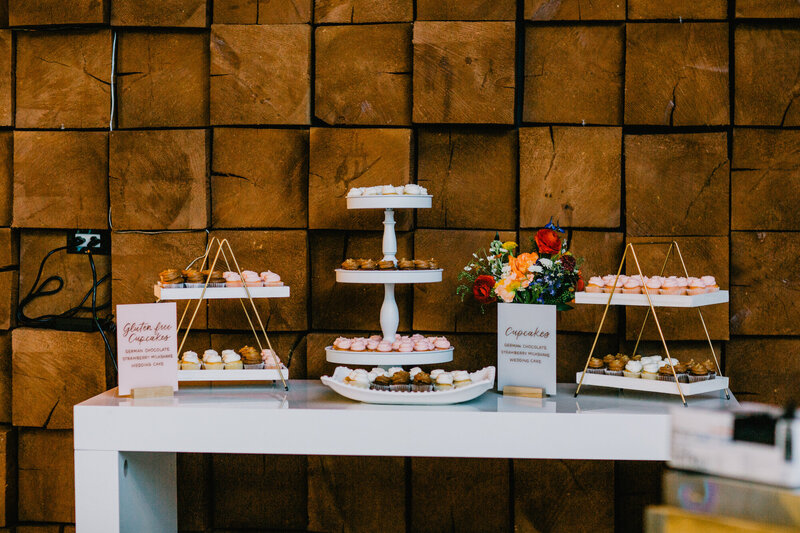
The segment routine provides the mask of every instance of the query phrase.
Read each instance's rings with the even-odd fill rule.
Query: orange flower
[[[509,257],[509,264],[511,268],[511,271],[514,275],[516,279],[521,280],[526,279],[529,273],[528,269],[535,264],[539,256],[535,253],[523,253],[516,257]]]

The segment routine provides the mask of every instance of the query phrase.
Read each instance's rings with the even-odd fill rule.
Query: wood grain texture
[[[800,249],[800,233],[778,232],[733,232],[731,236],[731,309],[730,322],[731,332],[736,335],[800,335],[800,327],[796,318],[800,313],[800,306],[795,295],[800,288],[800,267],[795,259]]]
[[[350,457],[308,456],[308,530],[313,531],[335,531],[343,533],[379,531],[389,533],[402,533],[406,531],[405,505],[406,501],[406,483],[404,458],[386,457]]]
[[[0,267],[12,267],[9,269],[14,269],[19,263],[19,233],[9,228],[0,228]]]
[[[195,453],[178,453],[177,458],[177,488],[178,530],[184,532],[194,531],[204,532],[211,528],[212,497],[211,474],[211,455]]]
[[[291,288],[291,298],[261,299],[255,301],[266,331],[297,331],[307,329],[308,325],[307,309],[308,305],[309,280],[306,271],[308,263],[308,248],[306,231],[294,230],[276,230],[274,231],[212,231],[210,236],[228,240],[242,270],[248,269],[263,272],[269,269],[279,274],[286,285]],[[249,325],[237,300],[214,300],[209,302],[209,329],[249,330]],[[252,308],[249,308],[254,321]]]
[[[218,455],[212,455],[213,480],[212,493],[225,496],[216,498],[213,504],[214,528],[273,530],[279,531],[305,530],[307,525],[307,461],[305,456],[267,455]]]
[[[0,332],[0,423],[6,424],[10,424],[12,419],[12,346],[11,331]]]
[[[12,222],[13,208],[13,132],[9,131],[0,132],[0,226],[10,226]]]
[[[11,328],[16,325],[16,314],[18,299],[18,281],[19,275],[18,271],[7,271],[5,272],[0,272],[0,330],[6,330]]]
[[[414,23],[413,121],[417,123],[486,123],[513,124],[515,79],[515,25],[510,22],[441,22],[424,21]]]
[[[212,125],[244,124],[309,124],[311,87],[310,76],[310,53],[311,33],[310,26],[302,24],[280,25],[218,25],[214,24],[211,33],[211,82],[210,111]]]
[[[208,176],[209,136],[206,130],[162,130],[158,131],[115,131],[110,134],[109,190],[114,228],[118,230],[202,229],[208,226],[210,201]]]
[[[626,171],[626,213],[627,231],[629,235],[727,235],[729,231],[729,219],[728,200],[730,192],[730,167],[727,148],[727,133],[715,133],[639,135],[630,135],[625,137]]]
[[[416,20],[463,21],[514,21],[516,17],[516,0],[418,0],[416,8]]]
[[[32,300],[25,308],[25,314],[31,318],[43,315],[60,314],[78,305],[92,287],[92,274],[88,258],[81,254],[68,254],[64,251],[59,251],[49,257],[43,268],[40,284],[51,276],[58,276],[62,278],[64,285],[59,293]],[[20,267],[19,286],[23,296],[31,291],[42,261],[49,252],[65,244],[65,236],[63,231],[51,231],[21,230],[19,239],[20,243],[19,263]],[[110,257],[99,255],[94,257],[98,280],[110,273]],[[107,281],[97,287],[97,305],[101,306],[109,301],[111,284]],[[91,317],[91,312],[80,311],[74,316],[86,318]],[[48,284],[47,289],[54,289],[57,283]],[[85,305],[91,306],[90,299]],[[101,316],[108,312],[101,312]]]
[[[556,533],[581,531],[614,532],[614,461],[546,460],[513,460],[514,488],[515,531],[530,533],[544,531]]]
[[[420,129],[418,144],[418,183],[426,188],[433,197],[433,208],[417,211],[418,226],[438,228],[469,228],[514,229],[517,221],[516,201],[517,197],[517,136],[515,130],[504,129],[481,131],[463,128]]]
[[[217,228],[267,227],[274,228],[305,228],[308,224],[308,131],[299,129],[271,129],[215,128],[213,138],[212,175],[211,179],[212,199],[212,225]],[[265,210],[265,202],[269,202],[269,208]]]
[[[153,287],[157,282],[159,272],[168,268],[184,269],[194,258],[203,255],[207,244],[205,232],[169,233],[151,235],[139,234],[131,234],[112,232],[112,305],[154,302]],[[206,306],[202,305],[193,325],[193,329],[207,329]],[[185,302],[178,302],[178,313],[183,313]]]
[[[520,227],[537,228],[543,227],[552,216],[565,226],[614,228],[620,225],[621,199],[621,166],[622,128],[580,127],[550,127],[520,128],[519,133],[520,154]]]
[[[390,22],[411,22],[413,18],[413,0],[315,0],[314,23],[367,23]]]
[[[347,258],[371,258],[376,261],[382,258],[382,232],[344,232],[320,231],[310,234],[310,248],[312,291],[311,327],[316,330],[339,331],[370,331],[374,334],[381,332],[379,314],[384,296],[383,285],[336,283],[334,270]],[[411,326],[411,309],[412,287],[404,284],[395,286],[395,296],[399,310],[399,329],[406,332]],[[397,257],[413,258],[413,234],[406,232],[397,233]]]
[[[744,17],[751,18],[800,18],[800,5],[794,0],[736,0],[735,7],[735,16],[738,18]]]
[[[742,401],[750,401],[781,405],[797,400],[797,384],[800,380],[800,360],[797,356],[800,345],[800,338],[736,337],[726,344],[726,373],[731,380],[731,388],[736,398]]]
[[[22,128],[108,128],[110,113],[110,83],[112,39],[111,30],[102,30],[20,32],[17,36],[16,57],[16,126]]]
[[[53,25],[58,24],[103,24],[108,22],[108,12],[109,0],[71,0],[67,2],[63,0],[7,0],[9,26]]]
[[[14,87],[16,76],[15,77],[14,64],[15,60],[13,42],[13,32],[10,30],[0,30],[0,126],[12,126],[14,122]]]
[[[735,129],[733,136],[733,153],[731,179],[731,230],[795,230],[800,227],[800,132],[792,130],[771,130]]]
[[[477,332],[496,332],[496,305],[487,305],[485,314],[481,313],[480,306],[470,295],[463,303],[455,291],[458,284],[457,276],[474,252],[487,248],[496,232],[484,230],[446,230],[420,229],[415,232],[414,245],[416,257],[435,257],[444,270],[442,283],[414,285],[414,314],[412,326],[414,330],[470,333]],[[516,232],[503,231],[499,234],[503,241],[516,240]]]
[[[215,0],[213,4],[213,19],[215,24],[270,24],[293,23],[306,23],[311,22],[311,7],[314,0]]]
[[[651,505],[656,505],[662,503],[662,480],[665,469],[665,463],[660,461],[614,461],[615,512],[615,531],[644,531],[644,509]]]
[[[727,18],[728,0],[675,0],[668,2],[657,0],[628,0],[628,19],[677,19],[681,20],[694,19],[718,19],[723,20]]]
[[[203,127],[209,124],[209,60],[208,33],[204,31],[165,31],[156,33],[136,30],[125,30],[118,33],[117,54],[117,124],[119,128],[173,127]]]
[[[310,130],[309,194],[309,229],[380,229],[385,215],[379,210],[347,210],[345,196],[351,188],[391,184],[397,186],[413,182],[413,134],[411,129],[355,128],[314,128]],[[410,211],[402,210],[396,213],[396,231],[409,230],[412,219]]]
[[[676,126],[705,125],[725,125],[729,123],[729,104],[728,25],[724,23],[648,23],[629,25],[627,29],[625,80],[625,123]]]
[[[534,21],[557,20],[625,20],[626,3],[622,0],[595,0],[587,3],[580,0],[524,0],[524,19]]]
[[[668,243],[674,239],[678,243],[690,276],[713,275],[722,290],[732,287],[727,266],[732,255],[729,250],[729,239],[725,236],[636,237],[629,236],[627,240],[635,245],[635,250],[644,275],[650,276],[658,274],[663,264],[669,244],[644,245],[649,242]],[[669,347],[672,340],[707,340],[697,310],[676,308],[657,308],[658,318]],[[705,307],[701,309],[711,340],[726,340],[730,337],[729,324],[729,303]],[[626,339],[636,341],[647,307],[626,307]],[[664,276],[674,275],[685,276],[683,268],[674,250],[665,270]],[[642,338],[646,340],[661,340],[651,315],[648,320]],[[635,262],[626,261],[626,275],[638,274]]]
[[[46,429],[72,429],[74,405],[105,391],[106,387],[106,351],[101,337],[95,333],[71,332],[26,328],[18,328],[12,331],[13,350],[12,369],[13,394],[12,399],[12,417],[15,426],[40,427]],[[64,372],[63,368],[69,368],[69,372]]]
[[[583,370],[590,353],[594,340],[599,319],[595,325],[594,333],[573,333],[561,331],[560,320],[565,313],[560,313],[558,320],[559,333],[557,337],[557,357],[556,366],[558,383],[574,383],[576,372]],[[618,338],[616,334],[601,334],[595,349],[596,354],[602,357],[607,353],[618,353]]]
[[[306,335],[302,333],[292,333],[268,332],[270,342],[283,363],[289,366],[289,379],[306,379],[306,364],[307,348]],[[220,352],[225,349],[232,349],[237,350],[246,345],[256,346],[252,332],[235,331],[224,333],[211,333],[210,338],[211,348]],[[203,350],[208,349],[206,345]]]
[[[390,125],[411,125],[412,28],[411,24],[382,24],[378,25],[327,26],[318,27],[315,32],[315,116],[327,124]]]
[[[64,430],[20,429],[18,445],[19,465],[19,520],[37,522],[75,522],[74,502],[74,455],[72,431]]]
[[[511,498],[509,478],[510,474],[510,461],[505,459],[478,459],[413,457],[411,461],[411,530],[421,532],[473,531],[479,529],[483,531],[511,531],[510,507],[503,504]],[[435,507],[427,506],[427,502],[435,502]]]
[[[107,210],[108,134],[103,132],[14,131],[14,154],[13,223],[14,227],[39,228],[103,228],[107,226]]]
[[[741,25],[735,30],[735,95],[734,120],[736,125],[800,126],[800,53],[800,28],[787,26],[772,27]],[[766,78],[770,83],[763,83]]]
[[[624,27],[620,25],[594,26],[532,26],[526,28],[524,69],[523,122],[552,122],[586,124],[622,124]]]
[[[208,21],[206,0],[112,0],[111,9],[111,24],[115,26],[148,26],[193,27],[202,28],[207,26]]]
[[[16,521],[18,500],[17,495],[18,458],[17,453],[17,431],[10,427],[1,427],[0,432],[0,527],[13,525]]]

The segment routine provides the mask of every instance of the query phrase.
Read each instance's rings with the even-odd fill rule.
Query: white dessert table
[[[288,393],[280,385],[237,385],[183,387],[173,398],[133,399],[117,396],[114,388],[74,407],[76,521],[77,533],[158,532],[177,531],[176,452],[221,453],[570,459],[627,460],[668,460],[670,456],[670,408],[680,403],[672,396],[587,387],[578,399],[573,396],[576,384],[559,384],[557,396],[545,399],[506,397],[491,391],[465,404],[437,406],[381,405],[363,404],[347,400],[315,380],[292,380]],[[689,408],[734,408],[739,403],[719,392],[692,398]],[[398,427],[414,428],[400,433]]]

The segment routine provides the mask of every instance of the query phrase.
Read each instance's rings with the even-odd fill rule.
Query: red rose
[[[474,298],[481,304],[489,304],[495,302],[496,298],[490,295],[495,284],[495,281],[493,277],[488,275],[479,275],[475,281],[472,290]]]
[[[579,292],[583,291],[585,288],[585,283],[581,276],[579,276],[576,285],[576,291]]]
[[[561,248],[561,241],[556,231],[548,228],[542,228],[536,233],[535,240],[540,254],[555,254],[559,252]]]

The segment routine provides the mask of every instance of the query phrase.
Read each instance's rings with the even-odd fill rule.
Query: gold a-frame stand
[[[288,391],[288,384],[280,369],[280,362],[272,346],[248,286],[243,282],[242,284],[259,329],[258,331],[243,298],[238,298],[260,351],[265,350],[258,332],[263,336],[264,343],[269,349],[281,379],[284,389]],[[186,267],[191,268],[198,260],[202,259],[198,270],[204,270],[209,260],[212,251],[216,245],[216,250],[208,270],[214,271],[221,255],[225,263],[227,271],[236,271],[241,278],[242,273],[237,260],[228,240],[212,237],[203,256],[196,259]],[[196,301],[194,308],[178,348],[178,353],[181,353],[200,307],[205,298],[205,294],[208,287],[208,276],[200,296]],[[186,316],[194,300],[189,300],[183,312],[178,325],[178,331],[182,328]],[[231,269],[231,261],[235,267]]]
[[[645,279],[633,243],[628,243],[625,248],[614,282],[612,289],[608,296],[598,329],[574,396],[578,396],[590,361],[594,353],[603,325],[616,290],[623,267],[629,252],[634,261],[641,280]],[[634,349],[632,353],[636,354],[648,319],[651,312],[656,326],[680,396],[684,406],[688,406],[670,356],[665,337],[658,318],[657,313],[647,286],[643,282],[642,289],[648,301],[648,309],[640,329]],[[640,243],[642,245],[669,245],[659,276],[663,276],[671,254],[675,250],[682,266],[685,276],[690,277],[677,241],[668,241]],[[697,313],[701,323],[719,376],[722,377],[721,369],[703,316],[700,307],[696,307]],[[725,389],[726,398],[730,400],[730,391]]]

